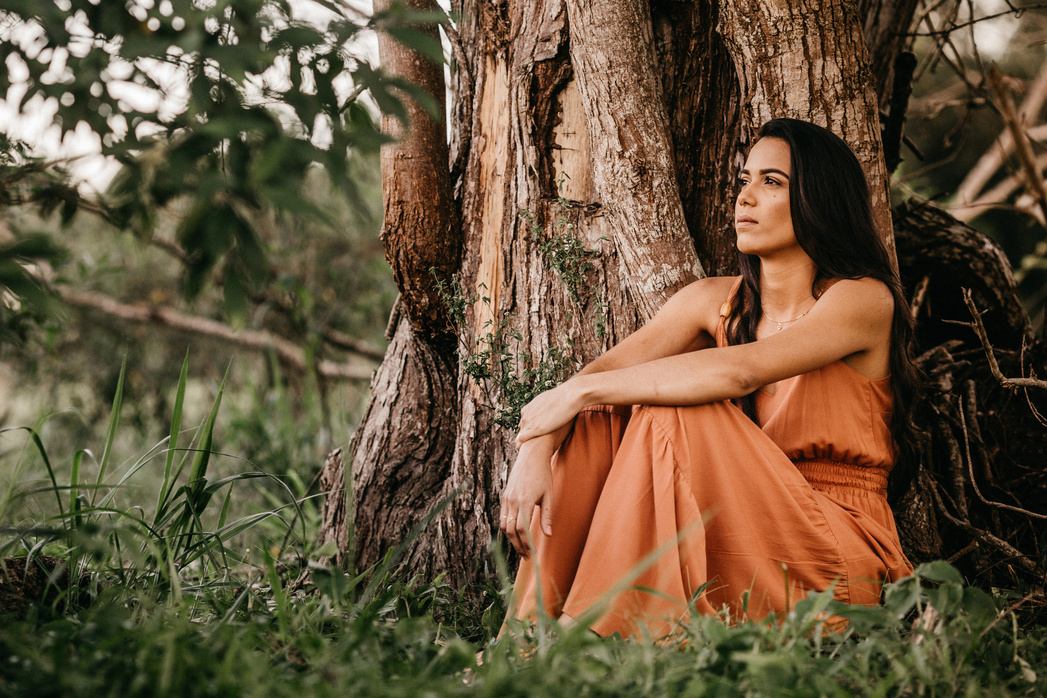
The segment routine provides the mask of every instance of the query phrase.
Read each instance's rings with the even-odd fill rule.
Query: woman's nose
[[[754,204],[750,184],[742,184],[739,190],[737,198],[737,203],[740,205],[750,205]]]

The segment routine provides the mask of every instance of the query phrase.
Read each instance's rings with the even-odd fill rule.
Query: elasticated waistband
[[[829,489],[858,489],[886,496],[887,471],[881,468],[865,467],[838,461],[813,459],[793,461],[797,468],[816,490]]]

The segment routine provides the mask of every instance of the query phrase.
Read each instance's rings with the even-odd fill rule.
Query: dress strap
[[[734,303],[743,280],[743,277],[739,276],[733,285],[727,297],[720,307],[719,317],[719,321],[716,332],[716,341],[718,347],[723,347],[728,345],[726,333],[726,321],[730,317],[734,307]]]

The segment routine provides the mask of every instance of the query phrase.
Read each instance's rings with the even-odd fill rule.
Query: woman
[[[558,387],[539,395],[523,409],[518,439],[519,453],[501,500],[501,526],[522,558],[511,614],[532,618],[540,603],[547,614],[567,622],[582,616],[598,634],[664,636],[692,602],[700,613],[714,613],[726,606],[732,618],[783,612],[810,591],[834,587],[836,597],[848,603],[876,604],[882,582],[910,574],[886,499],[886,483],[900,445],[904,445],[915,376],[909,352],[911,321],[890,256],[873,223],[867,183],[856,157],[841,139],[818,126],[788,118],[766,123],[743,168],[734,212],[742,277],[701,279],[674,295],[652,321]]]

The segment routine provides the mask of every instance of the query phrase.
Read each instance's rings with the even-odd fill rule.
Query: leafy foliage
[[[55,120],[65,134],[84,122],[102,141],[104,154],[116,157],[124,167],[108,191],[104,212],[111,222],[148,240],[156,233],[158,212],[187,197],[175,235],[185,254],[184,292],[192,299],[205,287],[213,270],[219,270],[229,316],[243,318],[249,294],[270,280],[266,247],[268,216],[273,211],[326,218],[303,193],[309,171],[319,163],[347,198],[359,200],[348,166],[351,153],[373,152],[388,138],[377,129],[368,99],[389,114],[406,119],[401,95],[408,94],[433,110],[436,102],[416,88],[371,67],[355,55],[361,32],[378,26],[432,54],[431,38],[406,26],[431,17],[398,7],[369,19],[354,14],[341,4],[315,0],[308,7],[326,17],[321,23],[303,21],[295,14],[304,8],[281,0],[169,0],[113,4],[76,0],[43,3],[6,0],[0,8],[0,59],[21,69],[0,73],[0,90],[18,97],[19,108],[36,97],[57,104]],[[7,91],[24,76],[25,91]]]
[[[493,313],[491,298],[477,294],[467,297],[456,274],[448,285],[437,279],[434,283],[448,312],[462,348],[462,371],[484,388],[491,406],[495,410],[491,421],[511,431],[519,426],[521,408],[540,393],[554,387],[571,376],[579,368],[579,360],[571,353],[572,341],[566,338],[563,346],[551,345],[538,360],[520,347],[525,337],[513,325],[511,315]],[[463,330],[466,310],[478,303],[482,303],[493,318],[486,321],[474,343],[470,347]]]

